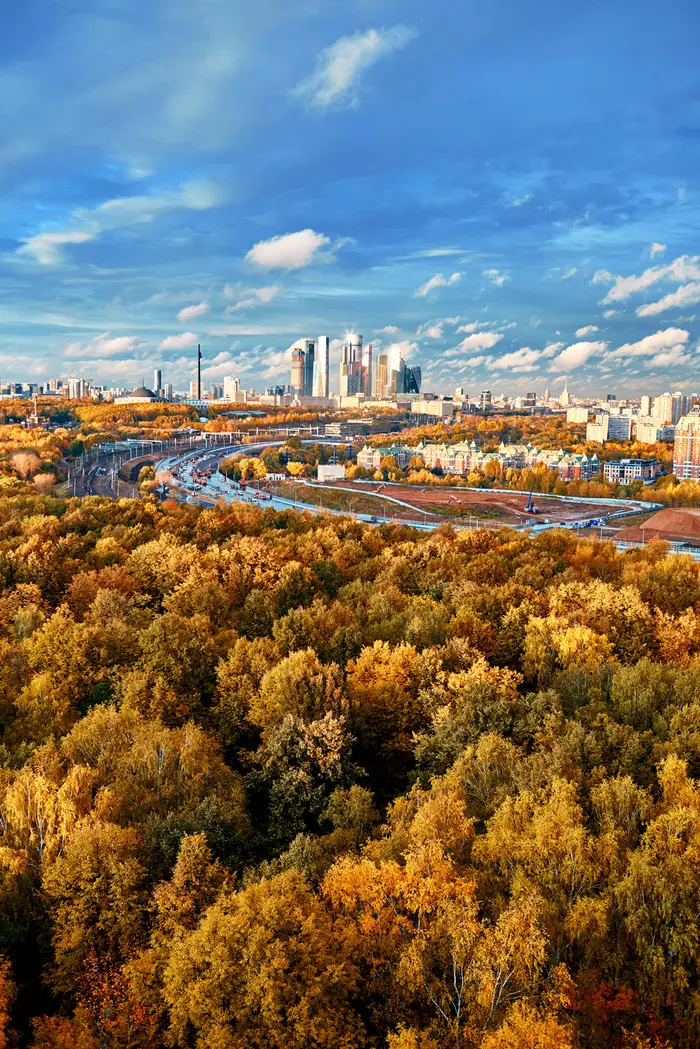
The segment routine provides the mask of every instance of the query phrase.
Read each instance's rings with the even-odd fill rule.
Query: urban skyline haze
[[[613,386],[634,395],[697,387],[700,262],[694,231],[698,228],[699,78],[687,4],[624,0],[572,10],[548,0],[496,0],[487,7],[378,0],[342,5],[207,3],[117,0],[50,6],[31,0],[14,14],[0,47],[4,108],[0,155],[0,373],[9,379],[29,380],[70,373],[125,387],[156,367],[182,388],[193,379],[192,348],[202,343],[204,386],[235,374],[246,387],[289,381],[292,346],[313,332],[329,331],[330,373],[337,376],[344,330],[363,331],[376,357],[394,352],[422,371],[424,389],[449,394],[456,385],[518,392],[570,382],[585,395]]]

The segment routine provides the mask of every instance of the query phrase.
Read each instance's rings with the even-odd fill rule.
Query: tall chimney
[[[201,401],[201,361],[202,357],[201,352],[201,347],[198,343],[198,351],[197,374],[197,399]]]

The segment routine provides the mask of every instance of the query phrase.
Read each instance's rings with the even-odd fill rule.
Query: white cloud
[[[532,198],[532,194],[528,192],[523,195],[524,196],[513,198],[510,203],[510,206],[516,208],[521,206],[529,202]]]
[[[298,84],[292,93],[301,101],[314,108],[325,109],[336,104],[356,105],[358,101],[363,74],[382,57],[405,47],[416,35],[416,31],[401,24],[387,29],[371,29],[363,33],[359,32],[339,39],[319,54],[316,69],[312,75]]]
[[[603,269],[598,269],[595,273],[590,283],[593,284],[597,284],[612,283],[615,279],[615,278],[610,271]]]
[[[510,278],[509,274],[502,272],[494,268],[493,268],[483,271],[483,275],[487,277],[494,286],[502,287]]]
[[[440,339],[443,335],[443,321],[433,323],[428,322],[417,329],[416,336],[434,339]]]
[[[202,303],[186,307],[180,310],[177,315],[177,319],[182,323],[186,323],[199,317],[205,314],[209,311],[209,305],[206,301]]]
[[[254,288],[244,289],[238,293],[241,297],[231,306],[227,308],[226,312],[230,313],[268,303],[274,299],[280,290],[280,285],[273,285],[255,289]]]
[[[645,290],[659,281],[673,279],[683,282],[700,280],[700,266],[698,257],[680,256],[671,263],[665,266],[650,267],[640,275],[632,275],[628,277],[619,276],[615,278],[613,286],[602,301],[607,304],[624,301],[632,295]]]
[[[373,334],[377,335],[388,334],[396,334],[399,330],[398,326],[393,325],[387,325],[382,328],[374,330]]]
[[[610,309],[603,312],[603,316],[605,319],[609,319],[614,316],[615,316],[618,311],[613,309]]]
[[[637,307],[636,314],[641,317],[656,315],[672,308],[690,305],[700,302],[700,282],[693,282],[681,286],[674,292],[668,294],[655,302]]]
[[[461,272],[456,272],[447,278],[441,273],[436,274],[417,289],[414,294],[418,297],[424,297],[437,288],[452,286],[458,283],[461,279]]]
[[[560,278],[561,280],[565,280],[570,279],[576,275],[578,271],[576,267],[569,267],[562,271]]]
[[[478,355],[467,359],[464,363],[465,367],[478,367],[486,362],[491,360],[491,356],[482,355]]]
[[[268,240],[257,242],[246,255],[246,259],[261,267],[293,270],[302,268],[311,263],[321,248],[331,244],[330,238],[308,228],[294,233],[276,236]]]
[[[666,250],[667,245],[657,242],[653,242],[650,247],[650,256],[652,259],[658,255],[663,254]]]
[[[607,343],[602,341],[584,342],[573,343],[565,349],[553,360],[550,371],[555,372],[567,371],[580,366],[588,361],[590,357],[603,352],[607,347]]]
[[[415,355],[419,348],[417,343],[408,340],[404,340],[390,345],[382,352],[390,356],[393,354],[399,353],[404,360],[408,360]]]
[[[168,336],[161,341],[159,349],[163,350],[182,349],[196,345],[198,341],[198,337],[195,333],[189,332],[185,332],[180,334]]]
[[[555,342],[550,344],[549,344],[544,348],[542,352],[542,356],[547,358],[552,357],[557,353],[566,345],[562,342]]]
[[[133,354],[138,344],[138,339],[134,336],[109,337],[109,332],[94,337],[87,344],[73,343],[66,347],[64,354],[67,358],[85,358],[100,359],[109,358],[127,353]]]
[[[470,352],[493,348],[498,343],[503,339],[503,335],[499,333],[486,331],[487,332],[478,332],[465,337],[458,346],[450,349],[445,352],[444,357],[450,357],[457,356],[465,352]]]
[[[575,334],[577,338],[583,338],[590,334],[596,333],[599,330],[597,326],[590,324],[582,327],[576,330]]]
[[[681,353],[688,341],[689,333],[686,329],[670,328],[645,337],[637,342],[625,344],[613,351],[608,355],[610,359],[627,358],[638,356],[653,356],[667,350],[673,350]]]
[[[542,352],[528,347],[524,347],[506,354],[499,358],[492,359],[487,365],[488,370],[507,370],[517,373],[521,373],[530,372],[538,370],[540,360]]]
[[[483,349],[492,348],[503,339],[503,335],[499,333],[485,331],[487,332],[475,333],[466,337],[460,344],[460,349],[464,350]]]
[[[83,243],[93,239],[93,234],[86,232],[76,232],[50,233],[39,234],[24,241],[23,246],[19,249],[19,253],[33,256],[36,262],[42,265],[56,265],[60,263],[63,257],[61,249],[64,245]]]
[[[119,198],[107,201],[93,209],[79,208],[71,214],[68,228],[60,231],[41,233],[25,239],[17,253],[31,257],[41,265],[58,265],[62,260],[61,248],[65,245],[83,243],[96,239],[103,232],[154,221],[161,214],[181,209],[202,210],[213,207],[223,199],[216,187],[210,183],[185,183],[177,190],[132,197]]]
[[[664,351],[655,355],[649,363],[651,367],[675,367],[687,365],[691,363],[691,359],[689,355],[683,352],[679,347],[668,351]]]

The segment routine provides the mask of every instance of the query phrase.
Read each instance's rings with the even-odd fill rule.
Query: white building
[[[631,416],[614,416],[607,414],[601,414],[596,416],[594,423],[588,423],[586,433],[586,440],[603,444],[607,441],[623,441],[631,439],[632,421]]]
[[[588,409],[583,407],[569,407],[567,410],[567,423],[579,424],[588,422]]]
[[[327,398],[330,396],[329,366],[330,360],[330,340],[328,336],[323,335],[318,337],[316,347],[316,352],[313,369],[313,396]]]

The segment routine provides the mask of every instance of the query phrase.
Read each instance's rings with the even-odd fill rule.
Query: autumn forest
[[[0,499],[0,879],[0,1046],[36,1049],[569,1049],[690,1049],[700,1041],[698,958],[700,944],[700,578],[697,564],[656,544],[626,552],[558,530],[531,537],[509,530],[434,533],[234,505],[205,510],[153,500],[61,499],[26,493]]]

